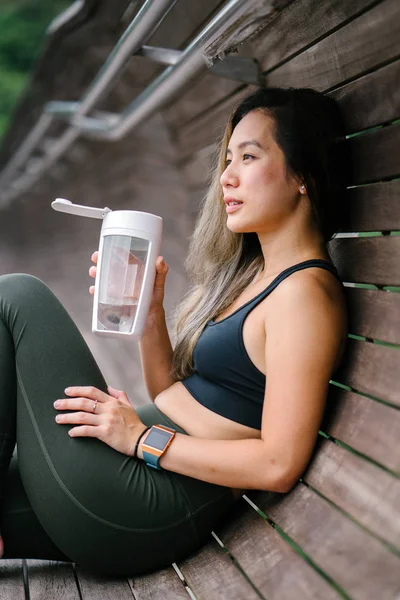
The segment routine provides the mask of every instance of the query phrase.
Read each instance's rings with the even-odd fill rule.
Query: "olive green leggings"
[[[67,432],[70,426],[56,424],[53,401],[64,396],[65,387],[73,385],[91,385],[107,392],[104,379],[79,331],[59,301],[44,283],[29,274],[0,275],[0,502],[3,495],[0,526],[5,548],[4,558],[35,558],[72,561],[86,569],[104,574],[130,576],[156,570],[181,560],[197,550],[209,539],[211,530],[229,515],[235,500],[230,489],[166,471],[148,468],[143,461],[121,454],[95,438],[71,438]],[[184,430],[176,425],[152,403],[136,409],[145,425],[161,423],[185,434]],[[8,465],[16,440],[17,454]],[[134,391],[125,390],[134,404]]]

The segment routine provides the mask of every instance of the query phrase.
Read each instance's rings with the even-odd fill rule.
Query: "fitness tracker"
[[[162,425],[153,425],[150,431],[141,445],[143,455],[143,459],[147,465],[156,469],[160,470],[159,461],[171,443],[177,431]]]

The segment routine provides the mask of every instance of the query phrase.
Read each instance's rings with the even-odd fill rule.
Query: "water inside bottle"
[[[98,303],[98,320],[107,330],[125,333],[129,333],[132,329],[137,309],[138,301],[133,299],[123,304]]]
[[[117,333],[132,333],[140,299],[147,257],[149,241],[131,236],[117,235],[111,235],[104,238],[102,266],[100,275],[97,312],[97,318],[98,328]]]

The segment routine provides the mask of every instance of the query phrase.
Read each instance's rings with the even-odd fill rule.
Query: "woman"
[[[168,265],[159,256],[152,303],[140,349],[144,376],[152,403],[134,410],[125,393],[107,386],[80,334],[61,305],[42,282],[28,275],[7,275],[0,278],[0,441],[0,490],[4,490],[5,478],[16,435],[18,456],[8,474],[2,518],[4,556],[69,560],[94,571],[116,575],[133,575],[167,566],[197,550],[244,490],[255,489],[287,493],[302,474],[312,454],[323,413],[328,384],[342,357],[347,335],[347,318],[343,288],[325,244],[340,227],[349,162],[340,116],[334,101],[310,89],[260,89],[241,103],[230,118],[221,145],[219,162],[192,239],[187,265],[193,286],[180,307],[175,350],[170,343],[162,302]]]

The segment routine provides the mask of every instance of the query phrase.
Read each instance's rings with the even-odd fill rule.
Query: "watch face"
[[[144,445],[148,445],[159,450],[163,450],[166,444],[173,434],[164,431],[159,429],[153,428],[145,439]]]

